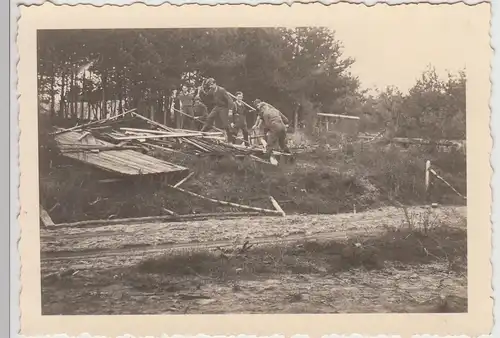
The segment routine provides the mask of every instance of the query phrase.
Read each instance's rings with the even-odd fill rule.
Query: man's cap
[[[211,86],[216,84],[215,80],[213,78],[208,78],[204,80],[203,85],[205,87]]]
[[[236,94],[236,96],[241,95],[243,95],[243,92],[241,91],[237,91]]]
[[[262,101],[259,99],[255,99],[253,102],[254,107],[257,107]]]

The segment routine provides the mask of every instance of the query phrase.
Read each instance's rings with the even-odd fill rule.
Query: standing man
[[[214,122],[217,117],[220,119],[222,129],[224,129],[226,133],[226,137],[229,141],[230,134],[229,115],[232,115],[232,111],[234,103],[231,97],[223,87],[218,86],[213,78],[208,78],[203,82],[202,86],[199,87],[197,96],[199,96],[203,101],[212,100],[214,105],[201,131],[204,132],[208,130],[213,126]]]
[[[175,88],[172,92],[172,94],[169,99],[169,109],[170,115],[169,122],[169,126],[175,128],[178,124],[179,119],[179,115],[181,115],[175,110],[180,110],[180,103],[178,97],[177,91]]]
[[[272,152],[276,147],[278,145],[284,153],[291,153],[287,145],[286,134],[287,126],[289,122],[286,116],[285,116],[277,109],[271,105],[258,99],[256,99],[253,103],[257,110],[258,117],[252,129],[258,129],[262,125],[266,134],[267,142],[268,143],[266,152],[272,162],[273,159]]]
[[[199,121],[205,123],[206,120],[208,116],[208,110],[205,104],[202,103],[200,98],[198,97],[197,96],[194,100],[193,110],[194,114],[194,117]],[[199,125],[202,123],[200,123],[196,125],[195,124],[196,130],[201,130],[202,126]]]
[[[233,143],[235,142],[235,138],[238,134],[241,129],[243,136],[245,145],[250,146],[249,139],[249,134],[247,122],[247,118],[248,110],[243,102],[243,94],[240,90],[236,94],[236,100],[234,104],[233,114],[232,118],[231,127],[230,142]]]
[[[191,93],[186,85],[182,85],[181,93],[178,96],[180,104],[180,111],[187,115],[194,117],[193,107],[194,95]],[[179,121],[176,127],[179,129],[184,129],[184,128],[188,129],[192,126],[194,121],[183,115],[178,112],[179,117]]]

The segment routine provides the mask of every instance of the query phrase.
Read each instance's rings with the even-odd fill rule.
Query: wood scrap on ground
[[[67,227],[85,228],[88,227],[100,227],[117,224],[146,223],[169,222],[177,222],[193,220],[220,219],[227,219],[243,217],[252,217],[262,215],[262,212],[257,212],[255,211],[251,212],[245,211],[247,212],[234,212],[212,213],[177,215],[152,216],[117,219],[109,219],[103,220],[103,219],[54,224],[46,227],[48,229]]]
[[[245,210],[250,210],[265,213],[277,215],[282,215],[282,213],[278,211],[274,210],[267,209],[238,204],[236,203],[219,200],[203,196],[181,188],[169,185],[169,187],[180,192],[202,199],[218,204],[226,206],[230,206],[238,208]]]
[[[156,174],[163,172],[182,173],[182,179],[169,187],[194,197],[210,201],[217,204],[254,212],[258,214],[285,215],[282,209],[272,210],[213,199],[179,188],[195,174],[189,173],[188,169],[149,155],[151,151],[164,151],[173,155],[178,154],[192,156],[224,156],[229,155],[239,159],[247,158],[260,163],[270,165],[265,147],[240,145],[226,142],[224,132],[220,129],[213,127],[211,131],[202,132],[198,130],[191,130],[172,128],[139,114],[135,108],[123,113],[65,129],[58,129],[51,134],[54,138],[62,156],[69,157],[94,166],[109,172],[119,173],[125,180],[127,176],[135,175]],[[185,217],[163,207],[163,209],[171,217]],[[101,180],[98,183],[111,183],[119,180],[113,178]],[[275,155],[290,155],[274,152]],[[266,145],[263,139],[261,144]]]
[[[40,205],[39,207],[40,209],[40,218],[42,222],[43,225],[47,227],[48,226],[53,226],[54,224],[54,223],[46,210]]]
[[[194,172],[192,172],[189,174],[173,186],[175,188],[179,187],[181,185],[194,175]]]
[[[281,207],[275,199],[271,196],[269,196],[269,198],[271,202],[277,211],[280,212],[283,217],[287,216],[286,215],[282,208]]]

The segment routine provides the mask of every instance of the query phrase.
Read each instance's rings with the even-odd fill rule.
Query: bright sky
[[[428,5],[420,4],[397,6],[377,5],[371,8],[363,6],[351,6],[339,11],[339,15],[332,19],[332,28],[336,30],[338,39],[342,40],[344,47],[344,54],[355,58],[356,62],[352,67],[352,73],[359,77],[364,88],[378,87],[382,89],[389,85],[397,86],[402,91],[408,90],[429,64],[433,65],[441,76],[446,76],[448,70],[455,72],[466,67],[467,41],[477,38],[477,34],[484,34],[484,22],[477,23],[477,12],[489,12],[488,5],[474,6],[460,5]],[[383,15],[377,15],[378,9]],[[365,30],[361,35],[360,30]],[[474,17],[475,21],[470,20]]]

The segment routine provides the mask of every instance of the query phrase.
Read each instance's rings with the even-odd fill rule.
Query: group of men
[[[253,108],[243,101],[243,93],[240,91],[236,93],[235,98],[224,88],[218,85],[212,77],[204,80],[201,86],[196,89],[194,93],[189,91],[188,86],[183,86],[181,91],[177,96],[178,108],[171,106],[176,128],[183,129],[196,129],[204,132],[210,130],[216,122],[225,131],[228,142],[235,143],[237,135],[242,132],[244,145],[251,145],[249,128],[254,131],[262,132],[267,144],[266,150],[269,157],[278,146],[284,153],[290,153],[286,140],[286,132],[289,121],[280,111],[270,104],[257,99],[253,101]],[[207,105],[214,107],[208,112]]]

